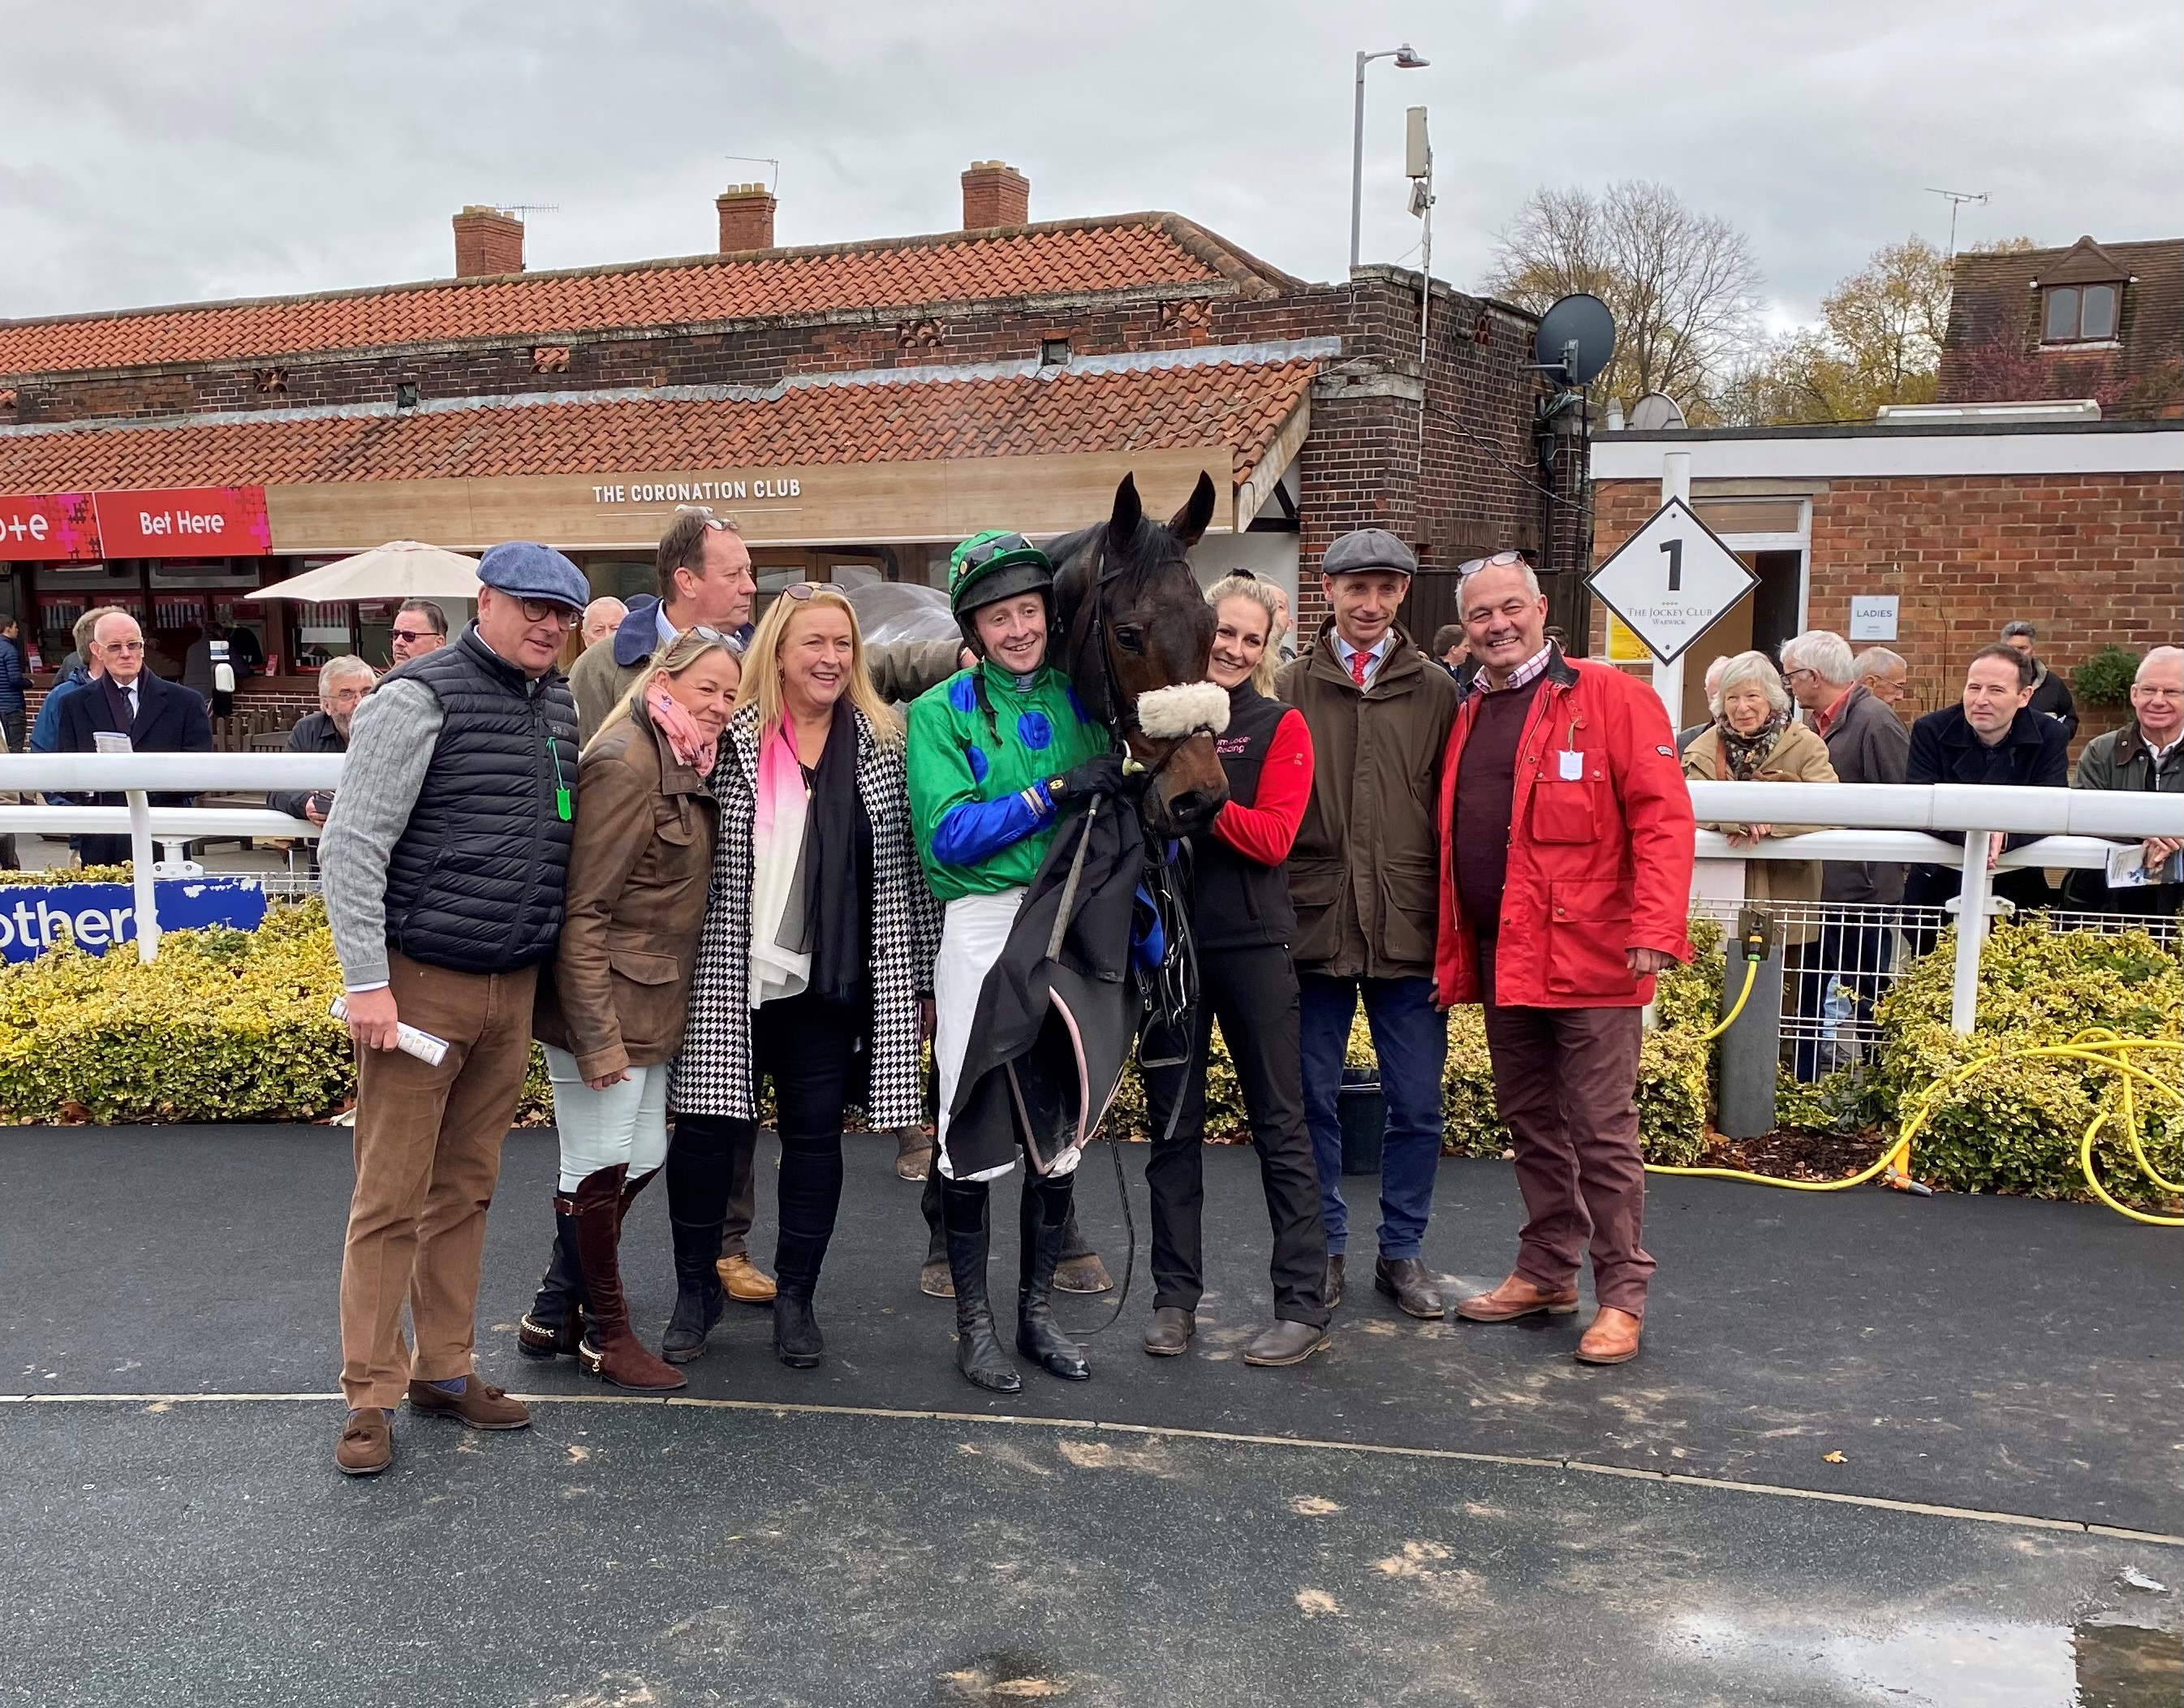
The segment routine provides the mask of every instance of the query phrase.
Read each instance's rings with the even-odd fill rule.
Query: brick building
[[[1771,653],[1801,628],[1830,628],[1851,636],[1854,645],[1886,645],[1908,660],[1919,712],[1954,701],[1966,656],[2016,617],[2038,624],[2042,656],[2064,673],[2109,645],[2136,651],[2184,639],[2184,425],[2162,421],[1981,419],[1975,412],[1964,421],[1897,420],[1867,425],[1600,434],[1593,446],[1598,558],[1610,554],[1658,506],[1663,453],[1690,452],[1694,509],[1758,573],[1760,585],[1693,649],[1696,661],[1755,645]],[[2085,739],[2120,721],[2120,708],[2083,707]],[[1702,717],[1696,667],[1687,671],[1685,723]],[[1596,609],[1591,633],[1596,656],[1605,650],[1604,616]],[[1852,627],[1852,600],[1868,607],[1864,637]]]
[[[0,610],[19,611],[50,667],[86,604],[124,604],[142,617],[165,671],[211,620],[250,626],[277,669],[250,691],[304,703],[315,662],[345,649],[384,658],[385,609],[254,603],[242,595],[304,567],[400,536],[473,550],[507,537],[538,537],[571,552],[600,594],[649,590],[650,546],[680,501],[705,502],[738,518],[768,587],[799,578],[935,580],[953,541],[986,525],[1052,534],[1100,518],[1122,472],[1134,470],[1151,505],[1173,506],[1206,468],[1227,495],[1195,565],[1206,577],[1245,566],[1292,588],[1306,634],[1321,616],[1312,566],[1335,534],[1369,522],[1407,536],[1433,568],[1516,541],[1567,567],[1580,550],[1581,453],[1538,459],[1529,315],[1435,286],[1422,359],[1418,275],[1367,267],[1338,285],[1299,281],[1173,213],[1030,223],[1028,181],[998,161],[963,174],[964,229],[937,235],[794,249],[773,246],[774,198],[760,186],[735,186],[717,199],[718,254],[568,271],[523,271],[521,221],[488,207],[455,215],[455,279],[311,295],[0,323]],[[1446,577],[1421,585],[1418,622],[1437,621]]]

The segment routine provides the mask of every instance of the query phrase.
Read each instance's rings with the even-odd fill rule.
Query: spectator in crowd
[[[1685,930],[1694,857],[1694,815],[1663,707],[1649,686],[1610,666],[1568,659],[1546,639],[1546,603],[1531,567],[1507,552],[1472,571],[1458,595],[1481,675],[1449,738],[1438,800],[1446,856],[1440,861],[1437,1001],[1483,1004],[1499,1113],[1511,1130],[1527,1217],[1513,1272],[1490,1292],[1458,1302],[1458,1316],[1490,1324],[1578,1310],[1577,1272],[1590,1247],[1599,1311],[1575,1349],[1580,1362],[1619,1365],[1637,1354],[1653,1260],[1641,1244],[1645,1181],[1635,1099],[1643,1007],[1652,1000],[1656,974],[1691,953]]]
[[[354,1141],[356,1174],[341,1281],[342,1386],[349,1408],[334,1456],[346,1475],[376,1475],[393,1463],[393,1409],[405,1393],[413,1412],[454,1417],[476,1429],[523,1428],[529,1413],[474,1369],[475,1317],[486,1216],[527,1068],[538,966],[554,955],[561,927],[578,771],[574,706],[554,662],[589,594],[582,572],[561,553],[528,541],[495,545],[480,560],[478,615],[457,641],[395,668],[359,708],[343,778],[321,846],[325,896],[359,1060]],[[433,1063],[398,1048],[404,1024],[443,1041],[444,1055]],[[405,1300],[415,1337],[413,1354],[401,1334]]]
[[[92,753],[99,733],[125,734],[135,753],[212,751],[213,734],[205,701],[190,689],[161,678],[145,667],[145,641],[136,620],[125,611],[110,607],[99,612],[91,637],[91,653],[99,669],[97,681],[70,696],[61,708],[56,751]],[[130,837],[86,835],[78,845],[86,865],[120,864],[131,859]],[[153,806],[187,805],[192,796],[162,793],[149,797]],[[95,795],[94,805],[125,805],[121,794]]]
[[[2004,624],[2000,639],[2029,661],[2033,673],[2033,685],[2027,709],[2036,714],[2053,718],[2063,727],[2066,740],[2075,740],[2080,724],[2070,688],[2061,677],[2052,673],[2036,654],[2036,630],[2032,622],[2017,621]]]
[[[670,1070],[685,1032],[691,985],[712,874],[718,812],[708,784],[741,676],[733,642],[692,632],[666,647],[583,751],[563,928],[554,959],[541,972],[532,1030],[544,1047],[560,1151],[554,1258],[532,1307],[519,1324],[519,1348],[534,1358],[572,1353],[582,1368],[616,1387],[649,1392],[682,1388],[683,1376],[638,1342],[621,1277],[620,1237],[630,1206],[665,1162],[670,1147],[666,1116]]]
[[[2184,795],[2184,650],[2168,645],[2152,649],[2140,662],[2130,693],[2131,721],[2088,742],[2078,762],[2075,786],[2082,790],[2120,790]],[[2184,882],[2110,888],[2102,870],[2073,870],[2064,885],[2070,905],[2090,911],[2111,911],[2139,914],[2167,914],[2184,912]],[[2184,850],[2184,834],[2148,836],[2143,844],[2142,868],[2153,872]]]
[[[1432,1204],[1444,1128],[1441,1083],[1446,1053],[1446,1019],[1432,1002],[1436,834],[1434,813],[1443,752],[1460,697],[1446,671],[1422,654],[1395,620],[1418,567],[1414,552],[1392,533],[1369,527],[1336,539],[1323,557],[1321,587],[1332,611],[1307,653],[1279,671],[1278,692],[1301,712],[1315,754],[1315,786],[1289,860],[1289,885],[1298,922],[1291,948],[1300,977],[1303,1093],[1317,1164],[1329,1254],[1323,1300],[1331,1311],[1343,1298],[1347,1238],[1338,1097],[1354,1013],[1362,996],[1388,1113],[1382,1157],[1377,1287],[1411,1315],[1437,1320],[1446,1308],[1419,1254]]]
[[[746,639],[756,583],[749,550],[732,522],[700,506],[687,506],[679,510],[655,550],[657,596],[638,597],[628,605],[610,641],[586,650],[570,671],[570,685],[577,703],[581,734],[587,744],[660,648],[684,632],[703,628],[738,640]]]
[[[1794,703],[1774,664],[1763,653],[1751,650],[1724,661],[1711,700],[1714,722],[1683,750],[1683,773],[1691,779],[1806,783],[1837,782],[1823,737],[1793,719]],[[1812,906],[1822,898],[1821,862],[1753,859],[1745,862],[1744,897],[1758,907],[1780,901],[1792,904],[1777,918],[1786,948],[1810,943],[1820,932]],[[1765,839],[1796,836],[1814,829],[1813,825],[1717,822],[1704,827],[1724,833],[1733,848],[1752,848]]]
[[[4,736],[10,751],[24,751],[27,734],[25,690],[31,684],[26,656],[21,646],[19,621],[11,615],[0,621],[0,736]]]
[[[587,650],[614,634],[627,614],[627,606],[618,598],[606,596],[593,600],[585,609],[581,625],[581,642],[582,649]]]
[[[373,688],[376,673],[365,661],[354,655],[340,655],[320,667],[318,680],[319,711],[306,715],[289,731],[286,751],[319,754],[347,752],[353,717],[359,704]],[[266,802],[270,808],[323,827],[331,811],[334,790],[271,790]]]
[[[1477,668],[1471,660],[1467,638],[1460,623],[1443,624],[1435,634],[1432,654],[1456,682],[1460,691],[1468,691]]]
[[[97,673],[95,664],[88,662],[71,664],[64,661],[53,686],[47,691],[31,728],[28,746],[30,751],[51,752],[58,750],[61,711],[67,699],[91,682]],[[77,619],[72,628],[73,650],[68,657],[90,661],[92,634],[99,618],[109,607],[92,607]],[[62,804],[65,798],[49,793],[45,796],[49,804]]]
[[[1812,727],[1823,739],[1836,781],[1852,784],[1903,783],[1910,745],[1909,731],[1880,695],[1857,679],[1859,672],[1847,640],[1833,631],[1816,630],[1795,637],[1782,647],[1785,682]],[[1830,918],[1797,985],[1794,1012],[1805,1018],[1826,1014],[1834,1005],[1837,1019],[1868,1019],[1891,962],[1895,936],[1885,917],[1867,911],[1902,901],[1905,871],[1899,862],[1830,861],[1822,863],[1820,900],[1833,910],[1859,909]],[[1808,1037],[1798,1045],[1795,1071],[1803,1081],[1817,1077],[1822,1052]],[[1903,661],[1889,652],[1895,664],[1900,689]]]
[[[1730,661],[1727,656],[1718,656],[1708,665],[1703,677],[1703,691],[1708,706],[1713,707],[1719,691],[1724,673]],[[1676,740],[1680,753],[1687,752],[1692,743],[1715,726],[1711,716],[1708,719],[1678,731]]]
[[[1900,655],[1885,647],[1872,647],[1857,655],[1852,662],[1855,683],[1893,712],[1897,711],[1909,694],[1908,664]]]
[[[2034,691],[2035,662],[2023,649],[1997,642],[1978,649],[1968,664],[1960,703],[1920,717],[1911,729],[1905,781],[1915,784],[1954,783],[2068,787],[2068,735],[2059,718],[2033,712],[2028,704]],[[1958,894],[1962,874],[1956,868],[1922,865],[1911,868],[1904,899],[1911,906],[1937,907]],[[2001,874],[1993,885],[1994,893],[2023,908],[2044,907],[2052,900],[2043,872],[2036,867]],[[1986,862],[1992,871],[2004,850],[2029,843],[2034,837],[1992,833]],[[1921,942],[1930,941],[1930,933],[1920,932]]]
[[[396,611],[391,628],[390,650],[393,664],[399,666],[448,645],[449,623],[443,608],[434,600],[413,598],[404,602]]]
[[[1150,1196],[1154,1317],[1143,1346],[1153,1356],[1178,1356],[1188,1350],[1202,1292],[1201,1220],[1206,1081],[1212,1025],[1217,1019],[1236,1072],[1274,1238],[1271,1270],[1276,1321],[1244,1349],[1246,1364],[1277,1367],[1301,1363],[1329,1343],[1323,1290],[1327,1257],[1316,1166],[1301,1097],[1299,993],[1289,947],[1296,924],[1283,868],[1312,790],[1312,749],[1301,713],[1268,695],[1276,672],[1271,646],[1276,607],[1268,583],[1232,574],[1207,592],[1217,620],[1208,678],[1230,694],[1230,720],[1218,743],[1229,794],[1210,829],[1191,838],[1190,905],[1201,990],[1194,1047],[1145,1052],[1189,1056],[1189,1080],[1183,1064],[1145,1070],[1148,1128],[1154,1136],[1145,1173]],[[1173,1139],[1162,1141],[1180,1098]]]
[[[207,622],[198,638],[186,650],[181,677],[182,683],[211,705],[217,689],[215,667],[213,649],[214,643],[231,645],[230,663],[238,686],[246,673],[233,659],[229,629],[220,622]]]
[[[813,1302],[842,1197],[844,1108],[854,1102],[883,1130],[918,1120],[922,1114],[921,1047],[931,995],[936,907],[918,868],[906,790],[902,723],[871,686],[853,606],[838,589],[800,582],[784,590],[756,628],[712,786],[722,818],[719,848],[697,952],[690,1021],[671,1091],[677,1125],[667,1165],[678,1297],[663,1354],[675,1363],[697,1357],[723,1306],[716,1269],[730,1181],[718,1159],[755,1143],[758,1080],[772,1078],[781,1142],[772,1348],[786,1366],[815,1368],[825,1351]]]
[[[1279,584],[1268,582],[1269,591],[1276,604],[1277,623],[1272,645],[1279,666],[1294,660],[1296,656],[1291,639],[1293,627],[1289,594]]]

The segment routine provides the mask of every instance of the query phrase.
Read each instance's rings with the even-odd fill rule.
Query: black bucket
[[[1385,1102],[1375,1069],[1345,1068],[1338,1095],[1338,1112],[1342,1142],[1342,1172],[1346,1175],[1379,1175],[1387,1113]]]

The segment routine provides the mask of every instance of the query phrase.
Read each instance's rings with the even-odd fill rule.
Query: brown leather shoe
[[[510,1430],[528,1426],[532,1420],[526,1409],[502,1389],[484,1381],[476,1372],[471,1373],[461,1393],[452,1393],[428,1381],[413,1379],[408,1385],[407,1396],[411,1409],[427,1415],[454,1417],[470,1427],[490,1430]]]
[[[907,1182],[922,1184],[927,1178],[933,1156],[934,1138],[920,1126],[909,1126],[898,1130],[898,1153],[894,1165],[898,1178]]]
[[[716,1266],[720,1282],[729,1298],[740,1302],[757,1304],[768,1303],[775,1298],[777,1290],[776,1282],[756,1267],[746,1254],[721,1257]]]
[[[1382,1258],[1376,1262],[1374,1281],[1376,1290],[1392,1298],[1403,1312],[1420,1319],[1438,1320],[1445,1315],[1446,1304],[1421,1259],[1390,1259]]]
[[[393,1453],[391,1423],[382,1409],[375,1406],[348,1411],[336,1450],[335,1463],[343,1474],[353,1476],[375,1476],[392,1465]]]
[[[1575,1286],[1556,1291],[1545,1290],[1521,1275],[1513,1274],[1490,1292],[1458,1301],[1454,1309],[1460,1318],[1480,1323],[1508,1322],[1541,1314],[1552,1315],[1574,1314],[1580,1304]]]
[[[1632,1359],[1639,1352],[1642,1323],[1641,1317],[1618,1309],[1603,1307],[1581,1339],[1574,1357],[1580,1363],[1600,1365],[1618,1365]]]

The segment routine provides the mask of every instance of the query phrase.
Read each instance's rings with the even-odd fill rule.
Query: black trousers
[[[1197,1038],[1187,1084],[1183,1066],[1147,1070],[1145,1078],[1151,1152],[1146,1171],[1151,1202],[1151,1259],[1156,1306],[1195,1309],[1202,1293],[1203,1143],[1206,1053],[1217,1018],[1240,1080],[1273,1236],[1270,1272],[1277,1319],[1319,1327],[1330,1320],[1323,1296],[1327,1253],[1318,1172],[1302,1106],[1300,991],[1289,952],[1281,945],[1201,952]],[[1178,1097],[1183,1101],[1172,1140],[1161,1139]]]
[[[773,1080],[783,1151],[778,1186],[777,1285],[792,1295],[810,1298],[816,1287],[837,1217],[844,1179],[842,1129],[858,1039],[863,1029],[855,1011],[808,993],[760,1006],[753,1019],[755,1071]]]

